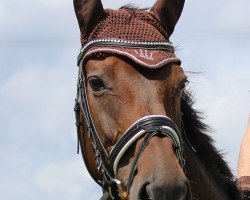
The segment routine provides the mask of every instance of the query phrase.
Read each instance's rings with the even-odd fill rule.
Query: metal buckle
[[[117,200],[118,199],[114,196],[117,196],[113,194],[113,189],[115,188],[112,188],[112,183],[113,185],[114,183],[117,188],[117,193],[119,197],[121,200],[125,200],[128,199],[128,194],[124,189],[120,180],[116,179],[111,179],[110,181],[111,185],[108,187],[108,191],[110,195],[113,200]]]
[[[244,190],[243,195],[243,200],[249,200],[250,198],[250,191],[248,190]]]

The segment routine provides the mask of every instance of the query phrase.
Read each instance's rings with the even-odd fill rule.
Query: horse
[[[142,9],[124,6],[117,10],[104,9],[101,0],[74,0],[74,7],[81,34],[81,48],[77,62],[79,69],[77,83],[77,96],[75,100],[75,111],[78,140],[78,152],[81,147],[82,156],[89,174],[103,190],[102,200],[114,199],[129,200],[161,200],[165,199],[178,200],[238,200],[240,196],[233,176],[227,164],[220,153],[213,145],[213,140],[207,133],[209,128],[203,121],[199,112],[193,108],[194,99],[192,94],[185,87],[188,82],[188,78],[181,66],[181,61],[174,53],[175,48],[169,40],[180,17],[184,6],[184,0],[157,0],[151,9]]]

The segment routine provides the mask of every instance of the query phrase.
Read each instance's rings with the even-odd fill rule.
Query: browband
[[[174,47],[172,43],[164,41],[149,41],[145,42],[139,41],[135,41],[125,40],[113,38],[104,38],[102,39],[96,39],[92,40],[86,44],[82,47],[79,54],[77,58],[77,65],[79,66],[85,54],[93,47],[117,47],[122,48],[120,47],[126,48],[141,49],[156,50],[169,51],[173,53],[174,53]]]

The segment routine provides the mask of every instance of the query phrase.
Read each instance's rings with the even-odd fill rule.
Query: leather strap
[[[245,200],[250,200],[250,176],[243,176],[237,179],[237,184],[241,193],[242,199]]]
[[[109,192],[105,191],[103,195],[100,199],[101,200],[112,200],[112,198],[110,196]]]
[[[250,200],[250,190],[244,190],[243,193],[243,200]]]
[[[144,150],[149,142],[151,138],[157,134],[157,131],[152,131],[154,132],[149,132],[145,137],[142,144],[141,145],[133,161],[130,172],[127,185],[126,188],[128,194],[130,189],[131,188],[134,176],[135,171],[137,167],[136,166],[141,155]]]
[[[98,47],[96,46],[103,47],[103,46],[110,47],[124,47],[138,49],[145,49],[158,50],[162,50],[167,51],[174,52],[174,47],[170,42],[162,41],[143,42],[139,41],[134,41],[124,40],[113,38],[107,38],[103,39],[100,39],[92,40],[88,43],[84,45],[81,49],[79,54],[77,58],[77,65],[80,66],[80,64],[83,58],[87,51],[93,47]]]

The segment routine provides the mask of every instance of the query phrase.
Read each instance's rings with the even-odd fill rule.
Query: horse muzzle
[[[187,181],[178,181],[180,182],[176,183],[173,185],[161,184],[163,183],[157,182],[147,183],[143,185],[142,186],[137,196],[136,200],[189,200],[190,198],[189,186],[188,188],[186,182]],[[131,198],[131,200],[133,199],[135,198]]]

